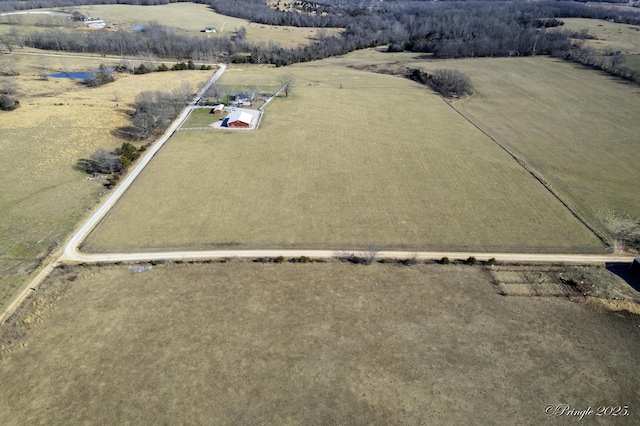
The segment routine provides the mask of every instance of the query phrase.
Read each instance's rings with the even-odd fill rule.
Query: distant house
[[[248,128],[252,126],[253,120],[253,115],[244,111],[236,111],[229,115],[226,121],[226,126],[230,128]]]
[[[222,113],[224,110],[224,104],[220,104],[213,107],[210,111],[211,114],[222,114]]]
[[[91,28],[105,28],[106,24],[105,24],[104,20],[103,20],[99,18],[88,18],[90,19],[84,21],[85,25]]]
[[[255,93],[251,91],[239,91],[230,98],[236,102],[233,103],[237,106],[248,106],[252,105],[252,103],[257,97]]]
[[[217,31],[215,27],[205,27],[205,29],[200,32],[211,33],[216,33]]]
[[[76,11],[70,16],[66,19],[70,20],[82,22],[87,26],[91,28],[104,28],[106,25],[103,19],[96,17],[92,17],[84,15]]]

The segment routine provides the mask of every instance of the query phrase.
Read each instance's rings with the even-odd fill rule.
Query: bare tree
[[[12,94],[16,91],[18,90],[18,83],[12,79],[7,78],[3,78],[1,79],[0,80],[0,94],[4,94],[8,95]]]
[[[207,97],[213,97],[216,101],[216,103],[219,103],[220,98],[224,98],[226,93],[226,92],[222,85],[221,85],[216,81],[208,88],[206,93]]]
[[[473,90],[470,79],[467,75],[456,69],[438,69],[433,74],[428,76],[427,83],[437,92],[446,97],[461,97],[473,94]]]
[[[121,171],[122,167],[122,164],[118,156],[111,152],[104,149],[99,149],[91,155],[89,159],[82,159],[78,160],[76,167],[81,170],[87,173],[92,173],[109,174]]]
[[[369,245],[362,253],[362,257],[364,265],[370,265],[375,262],[376,259],[379,251],[377,247],[372,245]]]
[[[4,34],[0,36],[0,44],[2,45],[3,49],[7,51],[8,53],[12,53],[14,49],[16,46],[16,42],[14,37],[10,34]]]
[[[19,73],[16,68],[16,65],[15,60],[10,60],[6,61],[0,62],[0,75],[10,76],[14,76],[19,75]]]
[[[48,80],[48,75],[47,71],[49,71],[49,60],[44,56],[38,56],[38,67],[40,71],[39,74],[40,78],[44,81]]]
[[[285,74],[281,75],[278,79],[278,81],[281,86],[281,90],[283,90],[285,94],[285,97],[288,97],[289,95],[295,87],[296,85],[296,80],[294,76],[293,75],[289,73],[290,74]]]

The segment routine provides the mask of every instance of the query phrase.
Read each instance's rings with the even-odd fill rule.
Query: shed
[[[210,110],[210,113],[215,114],[222,114],[222,113],[224,110],[224,104],[221,104],[214,106],[215,107]]]
[[[229,115],[227,122],[227,127],[234,128],[247,128],[251,127],[253,120],[253,115],[244,111],[236,111]]]

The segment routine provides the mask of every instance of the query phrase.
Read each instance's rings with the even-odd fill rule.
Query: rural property
[[[409,1],[369,3],[347,0],[322,3],[245,0],[140,5],[129,0],[115,4],[94,0],[68,7],[45,1],[0,3],[0,346],[0,417],[2,424],[268,424],[272,425],[519,424],[639,424],[640,406],[640,154],[638,150],[640,83],[640,10],[638,3]]]

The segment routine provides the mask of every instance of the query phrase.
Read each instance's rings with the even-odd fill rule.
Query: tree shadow
[[[138,141],[144,139],[144,135],[141,134],[139,129],[133,126],[124,126],[111,130],[111,134],[116,137],[122,139],[133,141]]]
[[[631,264],[627,263],[617,262],[606,263],[606,268],[611,272],[617,275],[630,285],[636,291],[640,292],[640,272],[635,272],[630,269]]]

